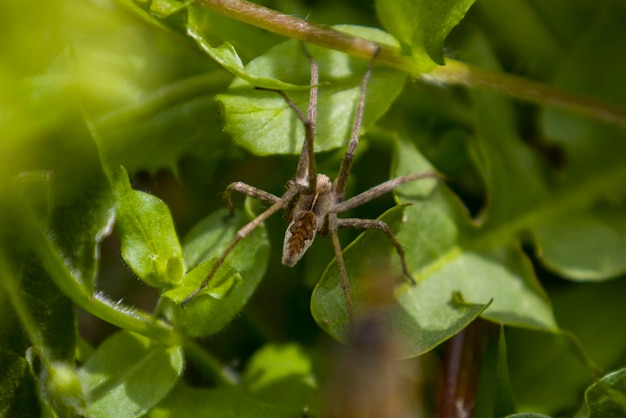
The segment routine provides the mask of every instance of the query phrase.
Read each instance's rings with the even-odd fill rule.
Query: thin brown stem
[[[447,342],[444,357],[444,366],[442,383],[440,387],[439,400],[437,418],[469,418],[473,417],[478,381],[484,353],[492,324],[478,319]]]

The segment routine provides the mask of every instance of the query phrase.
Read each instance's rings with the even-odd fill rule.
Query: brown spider
[[[437,172],[427,172],[403,176],[387,181],[344,201],[345,187],[349,176],[354,154],[358,145],[367,86],[372,73],[373,63],[378,51],[374,55],[361,83],[361,90],[348,148],[344,156],[336,179],[332,183],[327,175],[316,173],[314,150],[314,141],[316,128],[317,98],[319,79],[318,63],[310,54],[307,49],[303,48],[311,66],[311,85],[307,116],[306,117],[282,90],[271,90],[281,95],[305,126],[305,137],[295,178],[288,182],[286,192],[280,197],[241,182],[232,182],[222,196],[232,215],[234,211],[231,199],[232,192],[236,191],[269,204],[267,209],[240,229],[198,288],[183,300],[181,304],[185,304],[198,294],[208,283],[236,245],[269,217],[281,209],[285,210],[284,218],[289,224],[286,231],[283,248],[282,264],[293,267],[302,257],[311,245],[318,233],[322,235],[330,234],[336,257],[350,321],[354,317],[348,278],[337,233],[338,228],[373,229],[383,231],[394,246],[401,260],[404,275],[413,282],[406,263],[404,250],[386,223],[378,219],[338,218],[337,215],[366,203],[388,192],[405,183],[428,177],[439,177]]]

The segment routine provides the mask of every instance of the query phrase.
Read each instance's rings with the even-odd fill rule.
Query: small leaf
[[[623,252],[626,247],[626,219],[623,208],[613,207],[604,207],[589,211],[572,212],[534,229],[538,251],[541,261],[552,270],[563,276],[576,280],[604,280],[616,277],[626,272],[626,259]]]
[[[163,294],[164,312],[173,323],[191,336],[208,336],[220,331],[236,316],[247,302],[259,283],[267,267],[269,248],[266,231],[263,225],[259,225],[253,232],[241,241],[229,255],[205,288],[195,297],[181,308],[180,303],[195,290],[206,277],[219,256],[224,252],[234,237],[237,230],[250,219],[238,214],[233,217],[229,217],[226,210],[220,210],[207,217],[193,228],[184,240],[184,256],[186,264],[193,269],[185,276],[183,283],[179,286],[167,291]]]
[[[576,416],[576,418],[608,417],[622,417],[626,415],[626,369],[621,369],[605,376],[585,391],[585,402],[581,409]]]
[[[161,200],[149,194],[133,190],[130,185],[126,171],[122,167],[116,174],[114,182],[118,201],[116,229],[120,237],[122,254],[123,258],[136,275],[143,281],[151,286],[160,288],[175,285],[182,280],[184,270],[182,252],[169,210]]]
[[[440,0],[436,1],[424,0],[376,0],[376,7],[377,13],[384,27],[399,40],[413,49],[412,55],[417,58],[419,65],[425,72],[434,65],[432,61],[440,65],[444,64],[443,44],[445,39],[453,28],[461,21],[475,0]],[[424,63],[425,59],[431,63]]]
[[[303,124],[281,96],[274,92],[253,90],[249,84],[240,79],[235,79],[229,88],[229,92],[215,97],[224,106],[225,129],[239,145],[258,155],[293,153],[300,152],[304,138]],[[342,53],[314,46],[307,46],[310,52],[320,65],[320,85],[318,95],[318,128],[315,141],[315,151],[329,150],[343,145],[349,140],[356,106],[360,93],[360,84],[369,63],[365,60],[353,59]],[[246,71],[300,84],[310,85],[310,64],[303,53],[301,44],[293,39],[277,45],[265,54],[250,62],[246,67]],[[365,132],[388,109],[402,89],[407,75],[391,68],[375,66],[367,92],[364,118],[361,133]],[[341,26],[337,29],[372,40],[394,45],[396,41],[384,32],[371,28],[351,26]],[[310,91],[289,91],[289,98],[306,114]]]
[[[77,373],[90,402],[85,413],[89,417],[109,417],[113,416],[136,417],[142,416],[167,395],[176,382],[183,369],[183,360],[181,347],[167,347],[132,333],[122,331],[115,334],[100,345],[94,354],[90,356]]]
[[[313,360],[301,346],[292,343],[280,345],[268,344],[257,351],[250,360],[244,372],[242,382],[246,392],[253,398],[277,405],[298,407],[302,409],[306,407],[310,409],[315,401],[317,384],[313,369]]]
[[[187,26],[187,34],[196,41],[197,45],[220,65],[236,76],[256,87],[261,87],[269,89],[280,89],[284,90],[297,89],[306,89],[307,85],[299,86],[283,82],[274,78],[257,76],[245,69],[234,47],[230,43],[226,42],[217,47],[212,47],[209,43],[197,30],[192,24]]]

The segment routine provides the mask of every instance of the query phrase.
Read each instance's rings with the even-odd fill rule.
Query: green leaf
[[[164,398],[176,382],[183,369],[182,349],[177,346],[167,347],[135,334],[123,331],[115,334],[100,345],[94,354],[90,356],[77,373],[90,400],[86,413],[87,417],[109,417],[113,416],[138,417],[143,415]]]
[[[515,328],[507,329],[507,346],[509,373],[516,401],[517,410],[523,410],[535,411],[548,415],[556,415],[579,403],[580,394],[591,381],[594,371],[586,364],[581,361],[580,347],[576,346],[571,336],[559,333],[551,334]]]
[[[3,372],[0,378],[0,416],[6,417],[17,416],[40,416],[41,413],[35,388],[35,382],[29,368],[28,362],[23,356],[19,355],[13,351],[0,346],[0,367]],[[6,322],[3,321],[3,329]]]
[[[377,14],[384,27],[399,40],[403,43],[410,46],[419,66],[424,71],[431,69],[435,64],[444,65],[443,44],[450,31],[461,21],[475,0],[441,0],[437,1],[421,0],[376,0],[376,6]],[[423,62],[427,60],[431,62]]]
[[[243,375],[242,384],[247,394],[255,399],[278,405],[311,409],[316,399],[317,382],[313,370],[313,361],[309,354],[299,345],[292,343],[279,345],[273,344],[265,345],[254,354],[248,363]]]
[[[229,93],[215,96],[224,108],[224,129],[231,135],[237,144],[256,154],[263,155],[272,154],[299,153],[304,139],[304,126],[295,113],[277,93],[255,90],[245,81],[236,78],[229,88]],[[318,95],[318,128],[315,140],[316,152],[341,147],[349,140],[360,89],[361,81],[369,63],[365,60],[353,59],[342,53],[313,46],[307,46],[310,52],[320,64],[320,85]],[[310,82],[310,64],[303,53],[301,44],[293,39],[277,45],[265,54],[250,62],[245,71],[308,86]],[[365,132],[386,111],[402,89],[407,75],[396,70],[375,66],[367,92],[364,118],[361,132]],[[351,26],[339,26],[339,30],[369,39],[394,45],[394,39],[384,32],[371,28]],[[289,98],[306,114],[309,97],[308,91],[289,91]]]
[[[165,168],[178,175],[178,163],[184,156],[193,155],[212,164],[221,157],[228,139],[226,135],[217,135],[220,129],[215,118],[206,116],[217,114],[217,107],[212,96],[219,88],[227,83],[230,78],[220,71],[214,71],[196,76],[192,76],[170,83],[132,103],[127,106],[116,108],[97,117],[94,122],[96,128],[103,139],[101,145],[103,156],[109,167],[116,168],[123,164],[131,174],[143,170],[153,173]],[[203,119],[201,125],[196,122]]]
[[[198,45],[202,50],[220,65],[234,75],[254,86],[263,88],[288,90],[293,89],[308,89],[308,82],[300,86],[289,83],[283,82],[278,79],[270,77],[258,76],[255,72],[245,68],[241,59],[238,55],[235,49],[229,42],[225,42],[218,47],[212,47],[207,39],[203,34],[206,23],[204,19],[208,17],[206,12],[195,8],[189,8],[189,18],[187,26],[187,33]]]
[[[303,416],[306,412],[301,409],[277,406],[253,399],[247,396],[239,388],[216,389],[192,388],[180,382],[162,403],[150,411],[147,416],[151,418],[165,418],[175,416],[191,416],[201,418],[238,418],[242,417],[251,418],[291,418]]]
[[[555,330],[556,326],[548,300],[535,278],[532,267],[519,247],[506,242],[489,249],[480,244],[480,237],[456,199],[444,185],[437,186],[435,179],[428,179],[403,186],[397,191],[402,201],[413,204],[405,208],[392,209],[381,218],[393,229],[405,249],[410,272],[418,282],[415,287],[405,283],[396,289],[396,301],[391,309],[392,328],[400,336],[405,356],[417,355],[432,348],[459,331],[480,314],[487,319],[512,325]],[[362,296],[366,293],[367,285],[363,279],[382,260],[393,265],[390,274],[401,278],[399,258],[384,235],[378,231],[367,231],[343,251],[357,314]],[[328,267],[313,293],[312,312],[318,324],[335,338],[344,339],[347,331],[347,313],[342,289],[339,282],[338,271],[333,263]],[[430,166],[411,144],[400,139],[395,174],[400,175],[431,170]],[[459,291],[467,303],[457,304],[451,296]]]
[[[116,229],[120,237],[122,254],[123,258],[136,275],[148,285],[159,288],[173,286],[181,282],[184,271],[182,252],[168,207],[159,199],[146,193],[134,190],[130,185],[126,171],[122,167],[116,174],[114,179],[116,194],[118,200]]]
[[[546,415],[535,413],[520,413],[516,414],[508,415],[504,418],[552,418]]]
[[[605,376],[585,391],[585,402],[581,409],[575,417],[579,418],[604,417],[609,418],[613,417],[618,418],[626,415],[626,369],[621,369]]]
[[[239,313],[258,285],[267,267],[269,248],[266,231],[263,225],[259,225],[252,233],[242,240],[228,256],[225,263],[217,270],[216,274],[209,282],[207,287],[188,303],[181,307],[180,303],[195,290],[206,277],[217,259],[226,249],[234,237],[237,230],[251,219],[239,214],[229,218],[226,210],[219,210],[198,223],[188,234],[184,241],[184,257],[186,265],[192,269],[185,277],[181,285],[165,292],[163,298],[165,313],[172,322],[191,336],[208,336],[220,331]]]
[[[626,281],[623,277],[617,280],[595,283],[579,283],[574,286],[559,287],[550,293],[556,317],[561,327],[575,335],[587,354],[600,369],[608,370],[622,366],[623,350],[626,345],[626,334],[619,332],[615,332],[616,318],[626,317],[626,306],[623,302],[623,296],[626,291]],[[582,305],[586,309],[581,309]]]
[[[537,249],[543,263],[552,270],[563,276],[571,279],[585,281],[606,280],[617,276],[626,272],[626,260],[623,255],[626,244],[626,218],[622,207],[600,207],[586,211],[572,212],[552,222],[542,225],[535,229]]]

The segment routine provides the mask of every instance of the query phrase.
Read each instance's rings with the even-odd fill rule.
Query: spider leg
[[[349,323],[353,325],[354,321],[353,304],[350,292],[350,286],[343,256],[337,233],[337,228],[339,227],[338,222],[344,220],[336,218],[338,217],[333,213],[329,213],[328,218],[328,228],[333,246],[339,271],[340,274],[341,286],[343,290],[346,302],[347,312],[348,310]]]
[[[339,201],[342,200],[345,192],[345,188],[350,172],[353,159],[359,140],[360,129],[363,117],[366,93],[368,83],[371,77],[374,60],[378,54],[379,49],[377,49],[361,82],[361,91],[353,125],[351,137],[348,147],[340,166],[339,172],[335,180],[334,189]]]
[[[308,50],[304,44],[302,44],[303,51],[310,63],[311,68],[310,89],[309,102],[307,112],[307,123],[305,123],[305,140],[298,168],[298,178],[303,178],[308,173],[308,193],[316,192],[317,187],[316,183],[317,177],[314,149],[314,141],[316,130],[317,108],[319,77],[319,66],[317,62]]]
[[[233,191],[235,191],[269,204],[273,204],[282,199],[272,194],[242,182],[234,182],[229,184],[222,196],[223,200],[229,211],[230,216],[234,216],[234,208],[232,204],[231,195]]]
[[[301,186],[306,184],[308,193],[313,193],[316,189],[317,174],[314,153],[314,141],[316,129],[317,105],[319,78],[319,66],[317,62],[309,52],[304,44],[302,44],[303,51],[310,63],[311,67],[310,92],[307,113],[306,117],[286,93],[281,90],[262,88],[257,88],[258,90],[271,91],[278,93],[295,113],[299,120],[303,123],[305,130],[305,137],[295,177],[296,180]]]
[[[299,188],[294,187],[287,190],[287,191],[283,197],[278,199],[267,209],[237,231],[235,236],[216,262],[212,267],[207,276],[196,290],[195,290],[190,294],[181,302],[181,306],[183,306],[196,296],[206,286],[222,264],[238,243],[272,215],[284,207],[286,203],[299,193]]]
[[[376,219],[345,218],[344,218],[336,218],[336,228],[349,228],[366,230],[371,229],[379,230],[384,233],[394,246],[400,258],[404,275],[407,277],[412,284],[416,283],[409,271],[406,261],[404,249],[393,233],[388,225],[384,221]]]
[[[336,204],[333,210],[337,213],[341,213],[359,206],[393,190],[398,187],[406,183],[430,177],[444,178],[441,174],[433,171],[432,171],[408,175],[395,178],[384,182],[345,201]]]

